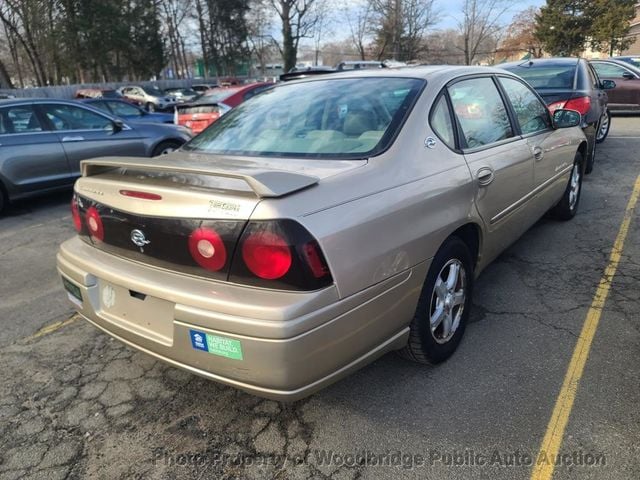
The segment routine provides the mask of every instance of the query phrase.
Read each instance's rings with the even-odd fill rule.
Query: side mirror
[[[580,125],[582,118],[580,113],[574,110],[558,109],[553,114],[553,123],[554,127],[558,129],[575,127]]]
[[[113,126],[113,128],[112,130],[114,134],[119,132],[123,130],[124,128],[124,124],[121,120],[117,119],[112,122]]]
[[[625,71],[622,76],[623,78],[627,80],[631,80],[637,78],[634,74],[628,71]]]
[[[602,80],[601,85],[603,90],[608,90],[616,88],[616,84],[615,81],[611,80]]]

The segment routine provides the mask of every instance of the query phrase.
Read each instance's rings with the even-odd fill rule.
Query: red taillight
[[[263,279],[272,280],[282,278],[289,270],[292,263],[292,257],[290,248],[286,240],[278,234],[266,231],[262,231],[250,235],[244,242],[242,246],[242,257],[248,269],[255,275]]]
[[[219,271],[225,266],[227,257],[226,248],[222,239],[216,231],[206,228],[200,228],[191,233],[188,244],[190,253],[194,261],[203,268],[212,271]]]
[[[581,98],[570,99],[565,105],[565,109],[578,111],[582,115],[586,115],[589,111],[591,107],[591,101],[590,97],[579,97]]]
[[[548,107],[549,111],[553,114],[556,110],[560,109],[564,109],[578,111],[582,115],[586,115],[589,111],[591,107],[591,101],[590,97],[581,97],[573,99],[566,101],[560,101],[549,104]]]
[[[161,200],[162,196],[157,194],[146,192],[141,191],[125,190],[120,190],[119,193],[124,196],[141,199],[148,200]]]
[[[82,228],[82,220],[80,215],[76,197],[75,196],[72,198],[71,205],[71,209],[72,217],[74,225],[75,228],[78,233],[81,232]]]
[[[100,241],[104,241],[104,230],[102,220],[96,208],[92,206],[93,207],[88,208],[85,215],[85,221],[91,237]]]

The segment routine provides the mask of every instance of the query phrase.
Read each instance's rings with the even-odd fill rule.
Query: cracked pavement
[[[80,319],[55,326],[73,315],[54,268],[57,244],[73,234],[66,193],[16,204],[0,222],[0,479],[114,479],[247,478],[266,479],[529,478],[531,467],[521,460],[536,455],[585,316],[607,261],[635,178],[640,172],[640,117],[614,117],[610,140],[599,146],[595,172],[585,180],[579,215],[567,224],[544,218],[483,273],[476,285],[472,320],[460,349],[449,361],[433,369],[409,363],[392,354],[301,402],[285,404],[261,399],[176,369],[122,345]],[[555,478],[640,479],[638,454],[640,353],[640,216],[636,210],[620,264],[578,392],[561,451],[605,455],[605,466],[557,466]],[[494,456],[501,458],[492,465],[449,465],[458,454]]]

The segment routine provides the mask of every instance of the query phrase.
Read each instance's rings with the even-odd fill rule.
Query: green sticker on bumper
[[[243,360],[243,355],[241,342],[237,340],[208,334],[206,334],[208,349],[209,353],[237,360]]]

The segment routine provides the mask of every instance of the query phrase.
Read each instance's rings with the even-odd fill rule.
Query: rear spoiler
[[[95,176],[119,168],[147,171],[159,171],[239,179],[245,181],[255,194],[260,198],[280,197],[311,186],[319,182],[319,177],[278,170],[270,170],[247,166],[241,167],[236,164],[227,166],[224,161],[209,163],[210,167],[203,162],[198,162],[172,158],[165,161],[160,157],[150,158],[132,158],[109,157],[81,161],[81,173],[83,177]]]

